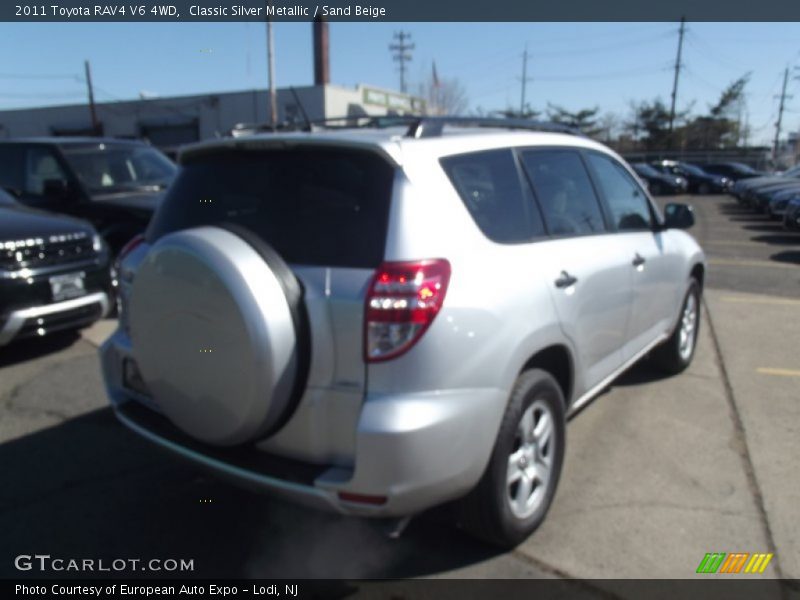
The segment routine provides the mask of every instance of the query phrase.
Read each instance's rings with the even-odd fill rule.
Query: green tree
[[[548,103],[548,117],[551,121],[571,127],[591,137],[596,137],[602,132],[603,128],[598,126],[598,119],[599,107],[595,107],[590,109],[584,109],[574,112],[569,111],[562,107]]]
[[[513,118],[530,119],[535,120],[541,115],[541,111],[534,110],[527,102],[523,111],[509,107],[504,110],[493,111],[491,114],[506,118],[515,119]]]
[[[681,134],[684,149],[700,150],[738,147],[741,132],[740,113],[744,99],[744,91],[750,76],[750,72],[734,81],[723,90],[717,103],[709,106],[708,115],[699,116],[687,122]]]

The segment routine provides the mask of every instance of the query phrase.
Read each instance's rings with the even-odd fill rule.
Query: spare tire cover
[[[293,390],[298,369],[297,340],[291,307],[284,287],[262,256],[238,235],[218,227],[201,227],[168,234],[156,242],[137,271],[131,292],[129,320],[134,357],[155,403],[176,426],[194,438],[212,444],[228,446],[254,440],[283,423],[294,406]]]

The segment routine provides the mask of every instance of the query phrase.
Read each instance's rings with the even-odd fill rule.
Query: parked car
[[[660,172],[647,163],[632,163],[631,166],[635,172],[646,184],[649,190],[653,195],[672,194],[678,194],[685,193],[688,188],[688,182],[684,177]]]
[[[410,120],[406,128],[260,135],[204,143],[183,149],[181,170],[145,234],[121,256],[121,325],[100,350],[105,383],[116,415],[129,428],[161,446],[241,483],[342,514],[399,519],[457,499],[461,524],[472,533],[506,547],[520,543],[542,522],[555,493],[566,449],[565,423],[629,366],[648,354],[666,373],[679,373],[691,363],[695,348],[705,267],[704,252],[686,231],[695,220],[688,205],[669,204],[663,216],[626,162],[606,147],[583,136],[506,128],[553,129],[538,124],[500,119],[437,119]],[[199,194],[215,200],[206,206],[195,201]]]
[[[800,199],[796,198],[789,202],[785,210],[783,222],[784,228],[791,230],[800,230]]]
[[[14,200],[9,194],[0,189],[0,347],[21,338],[41,336],[60,330],[78,328],[89,325],[109,312],[112,287],[108,249],[93,228],[86,222],[25,207]]]
[[[800,182],[800,164],[798,166],[788,170],[779,175],[773,175],[754,178],[749,179],[738,182],[732,187],[732,192],[739,202],[746,206],[762,210],[767,198],[763,197],[759,200],[758,195],[765,192],[771,192],[780,188],[794,185]]]
[[[743,179],[747,179],[766,175],[763,172],[757,171],[748,165],[737,162],[721,162],[717,163],[710,163],[700,165],[704,171],[708,173],[726,177],[735,182]]]
[[[177,167],[157,150],[142,142],[103,138],[70,138],[52,137],[0,140],[0,185],[13,193],[20,202],[35,208],[75,216],[90,221],[100,233],[115,253],[132,237],[144,230],[167,185],[173,180]]]
[[[768,216],[773,215],[772,208],[775,204],[780,205],[783,203],[785,209],[785,200],[792,197],[795,193],[800,191],[800,178],[794,183],[786,183],[782,185],[771,186],[750,194],[751,198],[750,206],[755,210]]]
[[[769,198],[763,209],[764,214],[775,220],[782,220],[790,202],[796,198],[800,198],[800,184],[797,187],[787,188],[779,190],[770,194]]]
[[[688,192],[695,194],[716,194],[728,192],[733,181],[726,177],[707,173],[701,168],[695,165],[678,161],[666,160],[662,160],[651,165],[657,170],[666,174],[684,178],[687,182],[688,188]]]

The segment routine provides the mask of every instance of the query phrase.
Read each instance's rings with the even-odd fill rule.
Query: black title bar
[[[318,17],[331,21],[388,22],[487,22],[620,21],[678,21],[683,17],[688,21],[800,21],[800,2],[783,0],[671,0],[667,2],[647,2],[640,0],[437,0],[367,0],[358,3],[345,0],[296,1],[234,0],[167,0],[163,2],[118,0],[95,1],[77,0],[45,0],[38,3],[17,0],[0,2],[0,21],[13,22],[219,22],[254,21],[310,21]]]

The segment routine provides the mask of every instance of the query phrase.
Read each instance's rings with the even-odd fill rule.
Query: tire
[[[515,384],[487,467],[477,486],[461,501],[458,512],[461,526],[471,534],[485,541],[507,549],[516,546],[532,534],[543,521],[555,494],[564,459],[566,435],[565,426],[565,402],[560,386],[550,374],[542,370],[534,369],[522,373]],[[525,444],[521,438],[521,430],[524,426],[523,418],[533,427],[532,434],[541,426],[538,443],[533,435]],[[525,490],[528,485],[532,486],[528,495]],[[548,421],[550,425],[548,434],[545,427]]]
[[[670,338],[654,350],[651,357],[655,366],[667,374],[678,374],[687,368],[691,363],[695,352],[700,323],[700,307],[701,293],[699,283],[693,277],[683,301],[678,322]]]

